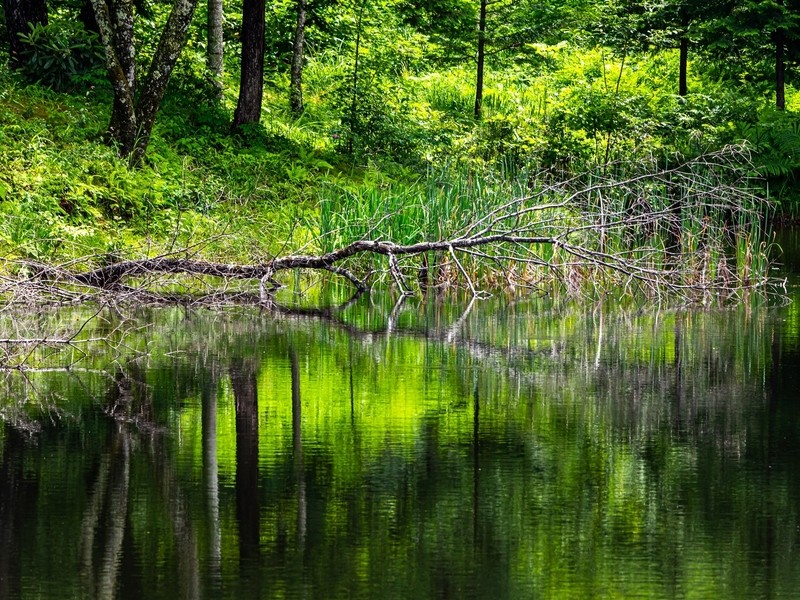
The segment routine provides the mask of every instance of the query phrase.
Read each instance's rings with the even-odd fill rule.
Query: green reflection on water
[[[0,447],[0,597],[408,598],[413,597],[558,598],[793,597],[799,584],[798,408],[795,399],[798,348],[792,309],[749,307],[723,312],[628,312],[612,306],[560,307],[545,302],[457,304],[409,302],[402,306],[378,297],[317,317],[276,318],[245,309],[223,312],[146,308],[126,318],[110,312],[100,330],[131,322],[122,347],[91,347],[71,371],[52,369],[75,359],[75,349],[37,352],[32,362],[42,370],[7,375]],[[61,311],[36,317],[41,328],[80,321],[80,315]]]

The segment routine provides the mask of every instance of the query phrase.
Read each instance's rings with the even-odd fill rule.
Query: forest
[[[795,598],[800,584],[800,231],[800,0],[157,0],[1,0],[0,5],[0,598],[279,598],[554,598]]]
[[[405,293],[458,284],[478,296],[484,287],[595,294],[614,285],[651,295],[666,291],[706,298],[711,289],[727,298],[767,282],[771,225],[795,216],[800,139],[796,67],[800,58],[800,7],[791,1],[562,0],[548,3],[504,0],[279,0],[268,5],[262,0],[4,0],[0,31],[4,49],[0,70],[0,247],[8,280],[30,282],[20,297],[52,296],[53,281],[67,281],[71,297],[83,297],[85,287],[122,290],[147,275],[147,287],[197,295],[209,287],[201,277],[222,279],[235,292],[252,292],[258,279],[261,299],[299,269],[322,269],[365,289],[377,277]]]

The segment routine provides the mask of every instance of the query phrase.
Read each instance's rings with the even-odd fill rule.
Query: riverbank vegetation
[[[596,294],[614,286],[623,293],[692,290],[682,296],[706,299],[711,291],[729,294],[763,284],[768,274],[768,221],[777,215],[792,215],[800,124],[792,71],[796,45],[793,6],[747,2],[696,3],[566,3],[544,7],[515,2],[443,1],[279,2],[261,17],[257,1],[232,2],[210,3],[141,1],[127,4],[129,20],[92,19],[105,3],[51,2],[25,31],[15,31],[16,2],[6,0],[3,24],[9,59],[0,64],[0,246],[9,290],[55,266],[75,299],[74,277],[126,261],[161,258],[217,264],[262,265],[254,292],[272,286],[275,257],[319,256],[364,240],[419,247],[405,263],[388,250],[338,266],[360,281],[375,270],[404,291],[457,283],[471,289],[503,287],[553,293]],[[161,62],[172,10],[193,10],[193,20],[173,39],[184,47],[173,64]],[[178,278],[158,279],[158,289],[196,294],[204,286],[179,269]],[[506,236],[487,248],[463,250],[458,244],[473,234]],[[264,45],[242,23],[264,23]],[[169,84],[158,93],[152,77],[167,74]],[[211,60],[223,43],[223,64]],[[126,112],[126,98],[137,105]]]

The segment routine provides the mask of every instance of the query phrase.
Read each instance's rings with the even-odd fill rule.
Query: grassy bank
[[[360,96],[358,127],[346,120],[342,97],[348,63],[334,54],[311,57],[306,70],[306,111],[299,120],[290,118],[286,98],[287,80],[278,75],[266,84],[262,124],[232,135],[228,127],[236,96],[232,79],[221,102],[211,102],[203,80],[179,68],[158,119],[145,165],[133,171],[103,141],[112,97],[101,75],[65,93],[51,91],[0,65],[0,252],[7,260],[36,260],[63,264],[80,257],[90,267],[125,258],[141,258],[187,249],[182,255],[228,262],[257,263],[279,254],[323,252],[364,237],[410,243],[452,236],[515,196],[534,195],[556,182],[577,181],[591,187],[592,177],[626,180],[648,163],[655,171],[747,138],[755,161],[738,165],[791,189],[793,112],[777,115],[765,109],[757,93],[698,78],[691,81],[692,93],[684,99],[668,93],[677,65],[671,53],[616,62],[601,50],[580,50],[561,44],[537,49],[542,59],[535,69],[510,68],[492,73],[486,85],[483,120],[471,118],[472,74],[461,66],[428,73],[399,72],[390,84],[376,77]],[[745,238],[731,242],[720,239],[716,251],[748,257],[745,269],[760,265],[762,231],[743,231]],[[470,274],[489,285],[508,283],[513,264],[498,262],[502,249],[488,260],[471,259]],[[617,239],[590,239],[593,250],[627,250],[632,238],[620,229]],[[685,239],[695,252],[706,212],[684,219]],[[640,191],[655,214],[669,201],[663,187]],[[554,219],[567,223],[594,200],[587,196]],[[631,206],[628,198],[616,197],[614,208],[601,208],[619,216]],[[542,274],[520,276],[517,266],[515,284],[544,280]],[[668,235],[644,246],[665,251]],[[570,287],[562,278],[556,277],[545,286]],[[536,257],[546,263],[553,257],[546,252]],[[790,106],[800,102],[796,94],[789,95]],[[766,189],[766,178],[754,183]]]

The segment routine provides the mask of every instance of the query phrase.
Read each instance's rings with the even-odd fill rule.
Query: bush
[[[91,80],[91,76],[104,66],[104,51],[98,35],[92,32],[87,32],[79,22],[51,22],[46,25],[38,24],[29,24],[30,30],[29,34],[20,34],[21,39],[26,43],[21,57],[23,62],[22,69],[29,78],[57,91],[65,91],[73,89]]]

